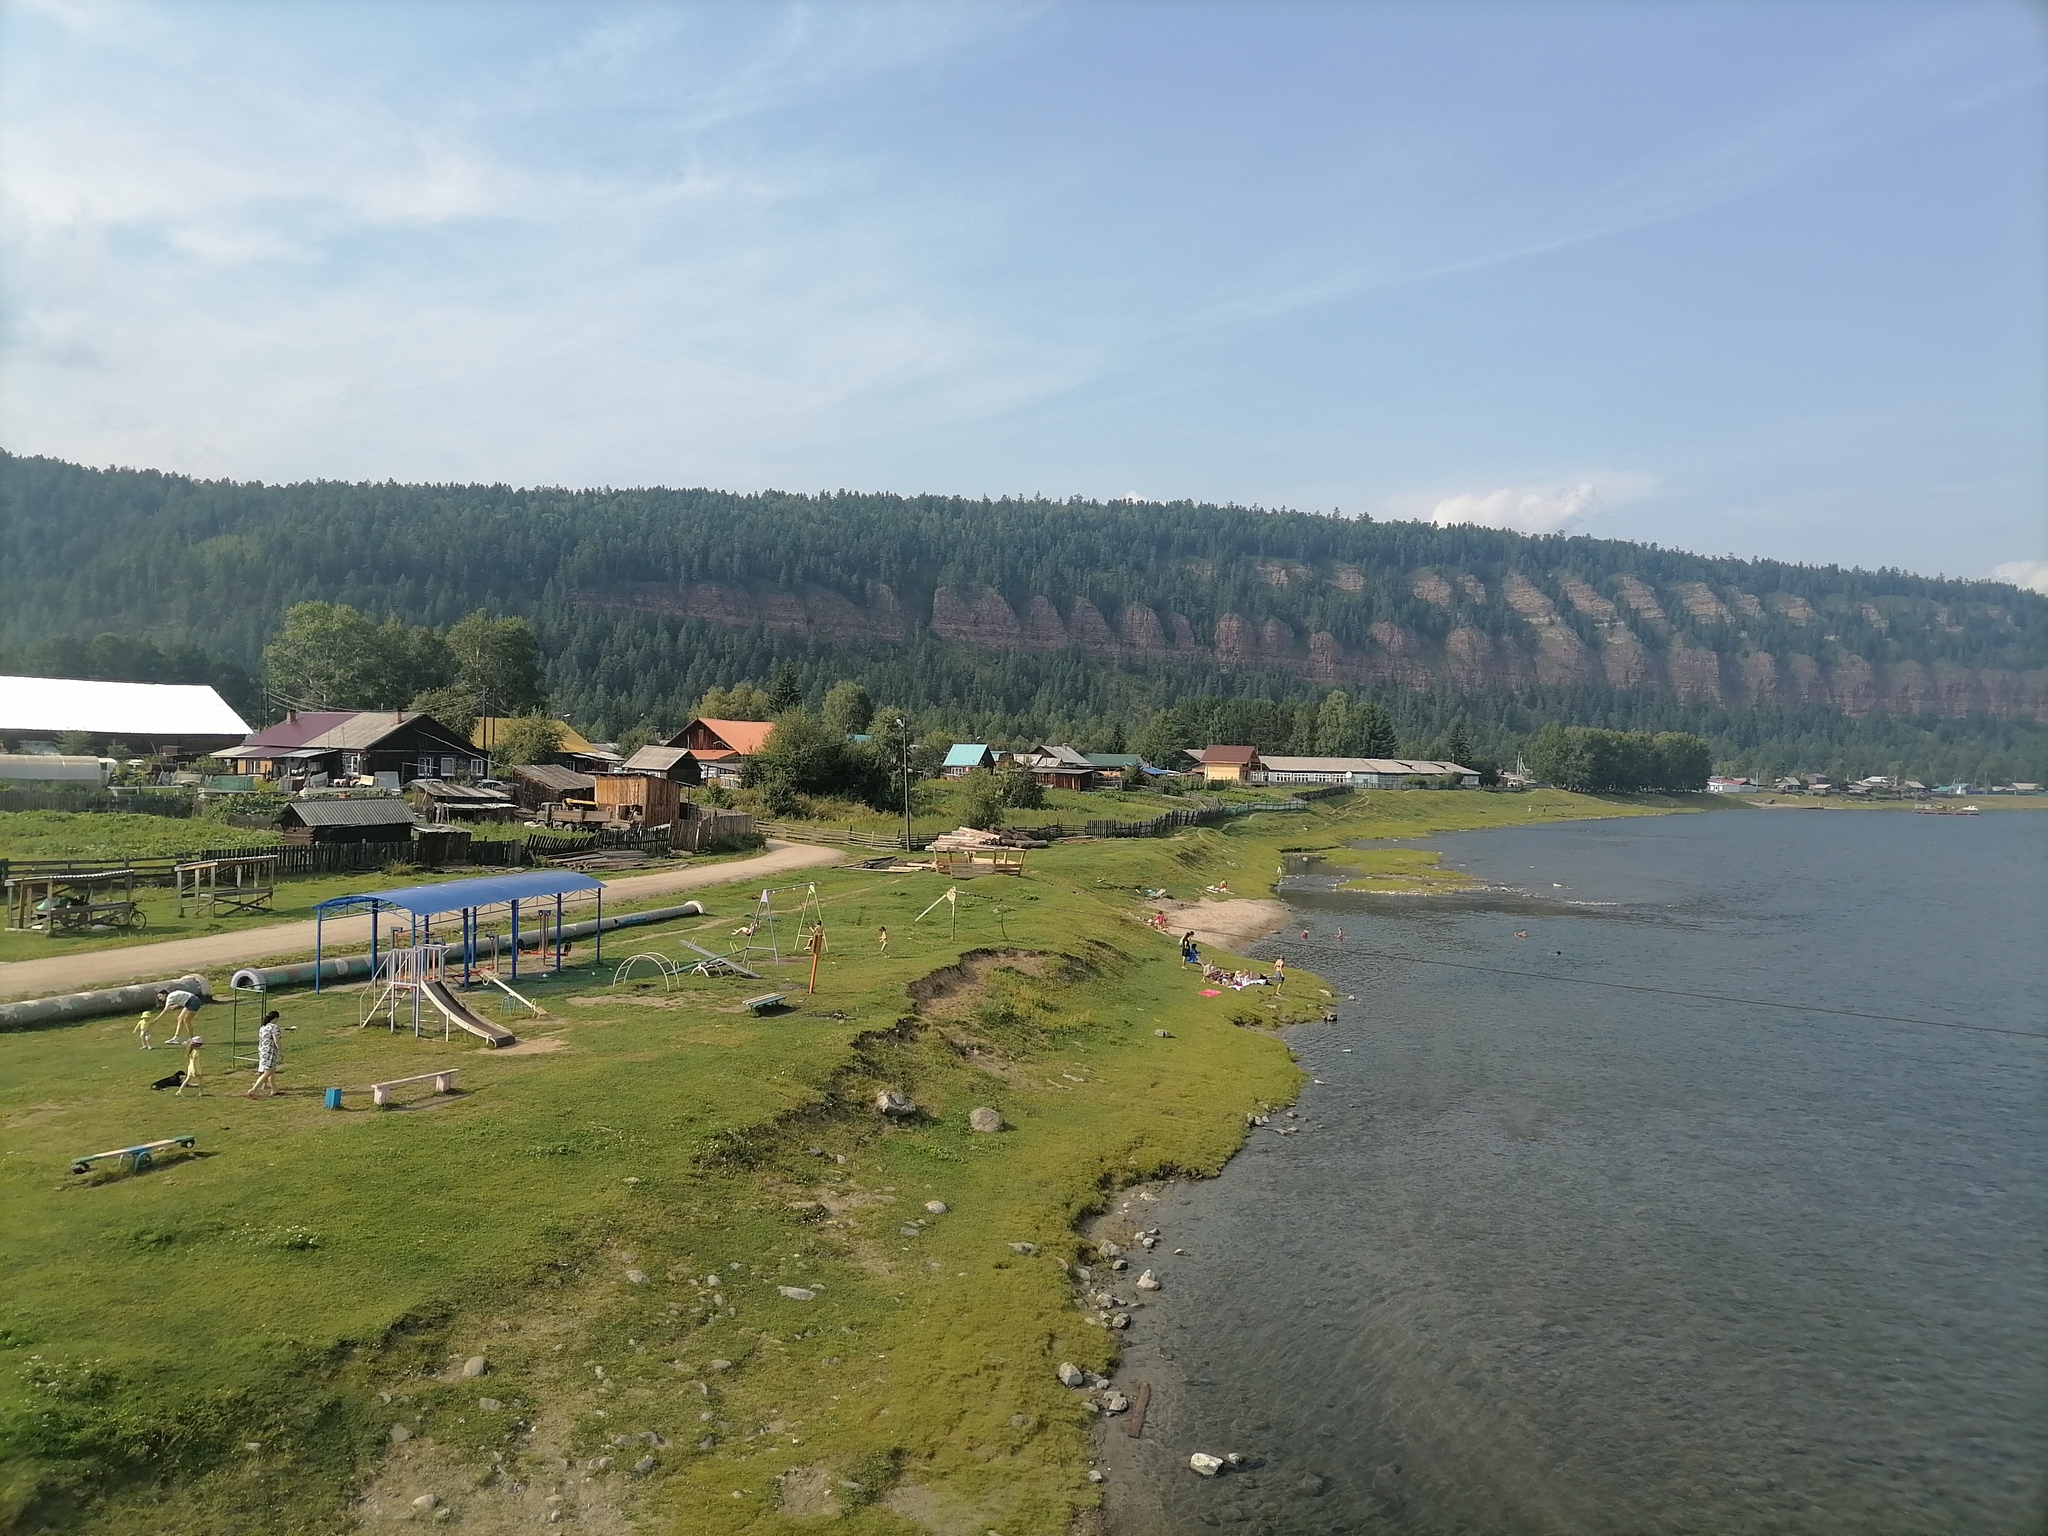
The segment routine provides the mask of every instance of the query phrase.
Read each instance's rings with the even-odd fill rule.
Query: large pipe
[[[0,1005],[0,1030],[22,1029],[107,1015],[132,1009],[155,1008],[157,993],[183,989],[211,998],[209,983],[201,976],[189,975],[169,980],[135,984]]]
[[[687,916],[702,916],[704,910],[699,902],[691,901],[675,907],[652,909],[597,920],[589,920],[563,925],[559,935],[565,942],[590,937],[601,931],[610,932],[619,928],[641,926]],[[521,949],[540,949],[552,944],[554,935],[550,932],[544,939],[538,934],[521,933]]]
[[[270,991],[313,983],[316,963],[310,961],[269,968],[246,968],[236,971],[230,981],[231,988],[238,991]],[[680,917],[704,915],[700,902],[691,901],[675,907],[662,908],[603,918],[602,931],[650,924]],[[326,982],[367,978],[372,975],[372,964],[368,954],[350,957],[325,959],[318,964],[319,980]],[[563,925],[560,937],[566,942],[591,937],[600,930],[597,919]],[[521,933],[521,949],[528,950],[542,948],[540,937]],[[554,942],[551,931],[547,942]]]

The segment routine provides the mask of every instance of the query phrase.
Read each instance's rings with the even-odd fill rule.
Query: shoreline
[[[1162,1292],[1119,1291],[1149,1304],[1129,1330],[1093,1326],[1075,1304],[1072,1270],[1106,1217],[1177,1205],[1242,1152],[1268,1104],[1276,1132],[1306,1081],[1287,1028],[1324,1012],[1326,980],[1300,969],[1282,996],[1202,998],[1172,950],[1189,927],[1228,954],[1283,930],[1293,909],[1276,894],[1147,904],[1133,890],[1246,880],[1304,844],[1341,844],[1617,814],[1611,803],[1551,793],[1507,798],[1399,791],[1163,839],[1068,845],[1033,856],[1022,879],[961,884],[850,867],[817,874],[834,933],[816,1001],[759,1024],[727,1006],[760,986],[740,981],[614,984],[585,971],[534,988],[552,1016],[521,1027],[550,1050],[465,1053],[463,1096],[385,1127],[410,1152],[394,1160],[326,1112],[306,1084],[391,1078],[419,1048],[405,1034],[359,1029],[357,996],[293,994],[289,1095],[255,1105],[221,1096],[209,1154],[126,1197],[174,1187],[192,1222],[240,1209],[250,1189],[299,1203],[324,1246],[290,1266],[379,1266],[377,1307],[302,1299],[299,1326],[315,1343],[445,1303],[445,1319],[403,1347],[459,1361],[489,1352],[489,1370],[534,1405],[535,1432],[504,1447],[517,1476],[484,1486],[471,1387],[420,1388],[401,1351],[372,1348],[326,1383],[382,1434],[390,1392],[415,1393],[406,1451],[336,1441],[278,1452],[277,1472],[309,1491],[341,1481],[388,1497],[457,1489],[476,1513],[553,1494],[597,1501],[606,1445],[586,1423],[634,1398],[632,1433],[652,1432],[662,1500],[696,1500],[708,1535],[878,1477],[886,1507],[923,1528],[1069,1536],[1103,1528],[1099,1489],[1083,1480],[1097,1428],[1053,1370],[1063,1359],[1115,1382],[1153,1372],[1152,1434],[1170,1434],[1181,1391],[1170,1376],[1175,1255],[1162,1243]],[[19,1155],[42,1165],[128,1135],[133,1103],[96,1072],[136,1073],[127,1024],[111,1018],[10,1040],[17,1072],[0,1114],[21,1126]],[[27,1316],[62,1319],[65,1351],[160,1356],[149,1412],[178,1413],[183,1358],[212,1347],[228,1319],[186,1308],[169,1328],[130,1338],[126,1312],[73,1316],[61,1243],[11,1265],[7,1280]],[[501,1217],[446,1227],[430,1194],[472,1135],[503,1135],[508,1116],[565,1122],[563,1136],[478,1168],[468,1198]],[[257,1297],[292,1278],[278,1260],[194,1244],[117,1251],[106,1284],[168,1286],[198,1261],[224,1266]],[[167,1509],[232,1506],[241,1485],[199,1459],[166,1484]],[[538,1285],[479,1306],[464,1300],[463,1276],[508,1272],[546,1256]],[[100,1528],[121,1536],[163,1513],[117,1479]],[[67,1226],[89,1208],[30,1182],[12,1193]],[[911,1118],[877,1118],[881,1090],[915,1101]],[[1144,914],[1181,914],[1176,931],[1137,939]],[[1003,1134],[970,1135],[970,1110],[994,1107]],[[729,884],[713,909],[743,910],[752,892]],[[947,890],[960,892],[957,913],[919,922]],[[874,1460],[877,1444],[904,1447],[902,1472]],[[974,1404],[957,1399],[962,1374],[978,1376]],[[673,1135],[642,1140],[641,1124],[671,1124]],[[984,1448],[1008,1459],[991,1482]],[[760,1433],[786,1421],[779,1449]],[[606,1498],[637,1499],[623,1478]]]

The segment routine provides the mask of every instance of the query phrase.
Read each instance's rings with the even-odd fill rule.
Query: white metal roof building
[[[1261,755],[1262,770],[1253,774],[1254,781],[1270,784],[1331,784],[1364,787],[1398,787],[1414,777],[1454,777],[1469,785],[1477,785],[1478,775],[1474,770],[1455,763],[1435,760],[1413,760],[1331,757],[1305,757]]]
[[[180,755],[199,755],[242,741],[249,733],[249,727],[210,685],[152,684],[0,675],[0,741],[11,742],[26,738],[52,739],[71,734],[85,735],[100,744],[115,742]]]

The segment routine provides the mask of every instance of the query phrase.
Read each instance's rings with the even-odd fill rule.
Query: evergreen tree
[[[776,670],[769,691],[769,706],[771,718],[778,718],[800,706],[804,697],[801,674],[795,662],[785,662]]]

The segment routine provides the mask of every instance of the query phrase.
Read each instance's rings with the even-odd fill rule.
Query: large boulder
[[[906,1118],[918,1114],[918,1107],[907,1095],[893,1089],[884,1089],[877,1093],[874,1103],[878,1112],[887,1117],[896,1118]]]
[[[999,1111],[991,1107],[982,1106],[974,1109],[969,1113],[968,1122],[971,1129],[977,1132],[992,1133],[1000,1132],[1006,1128],[1006,1122]]]

